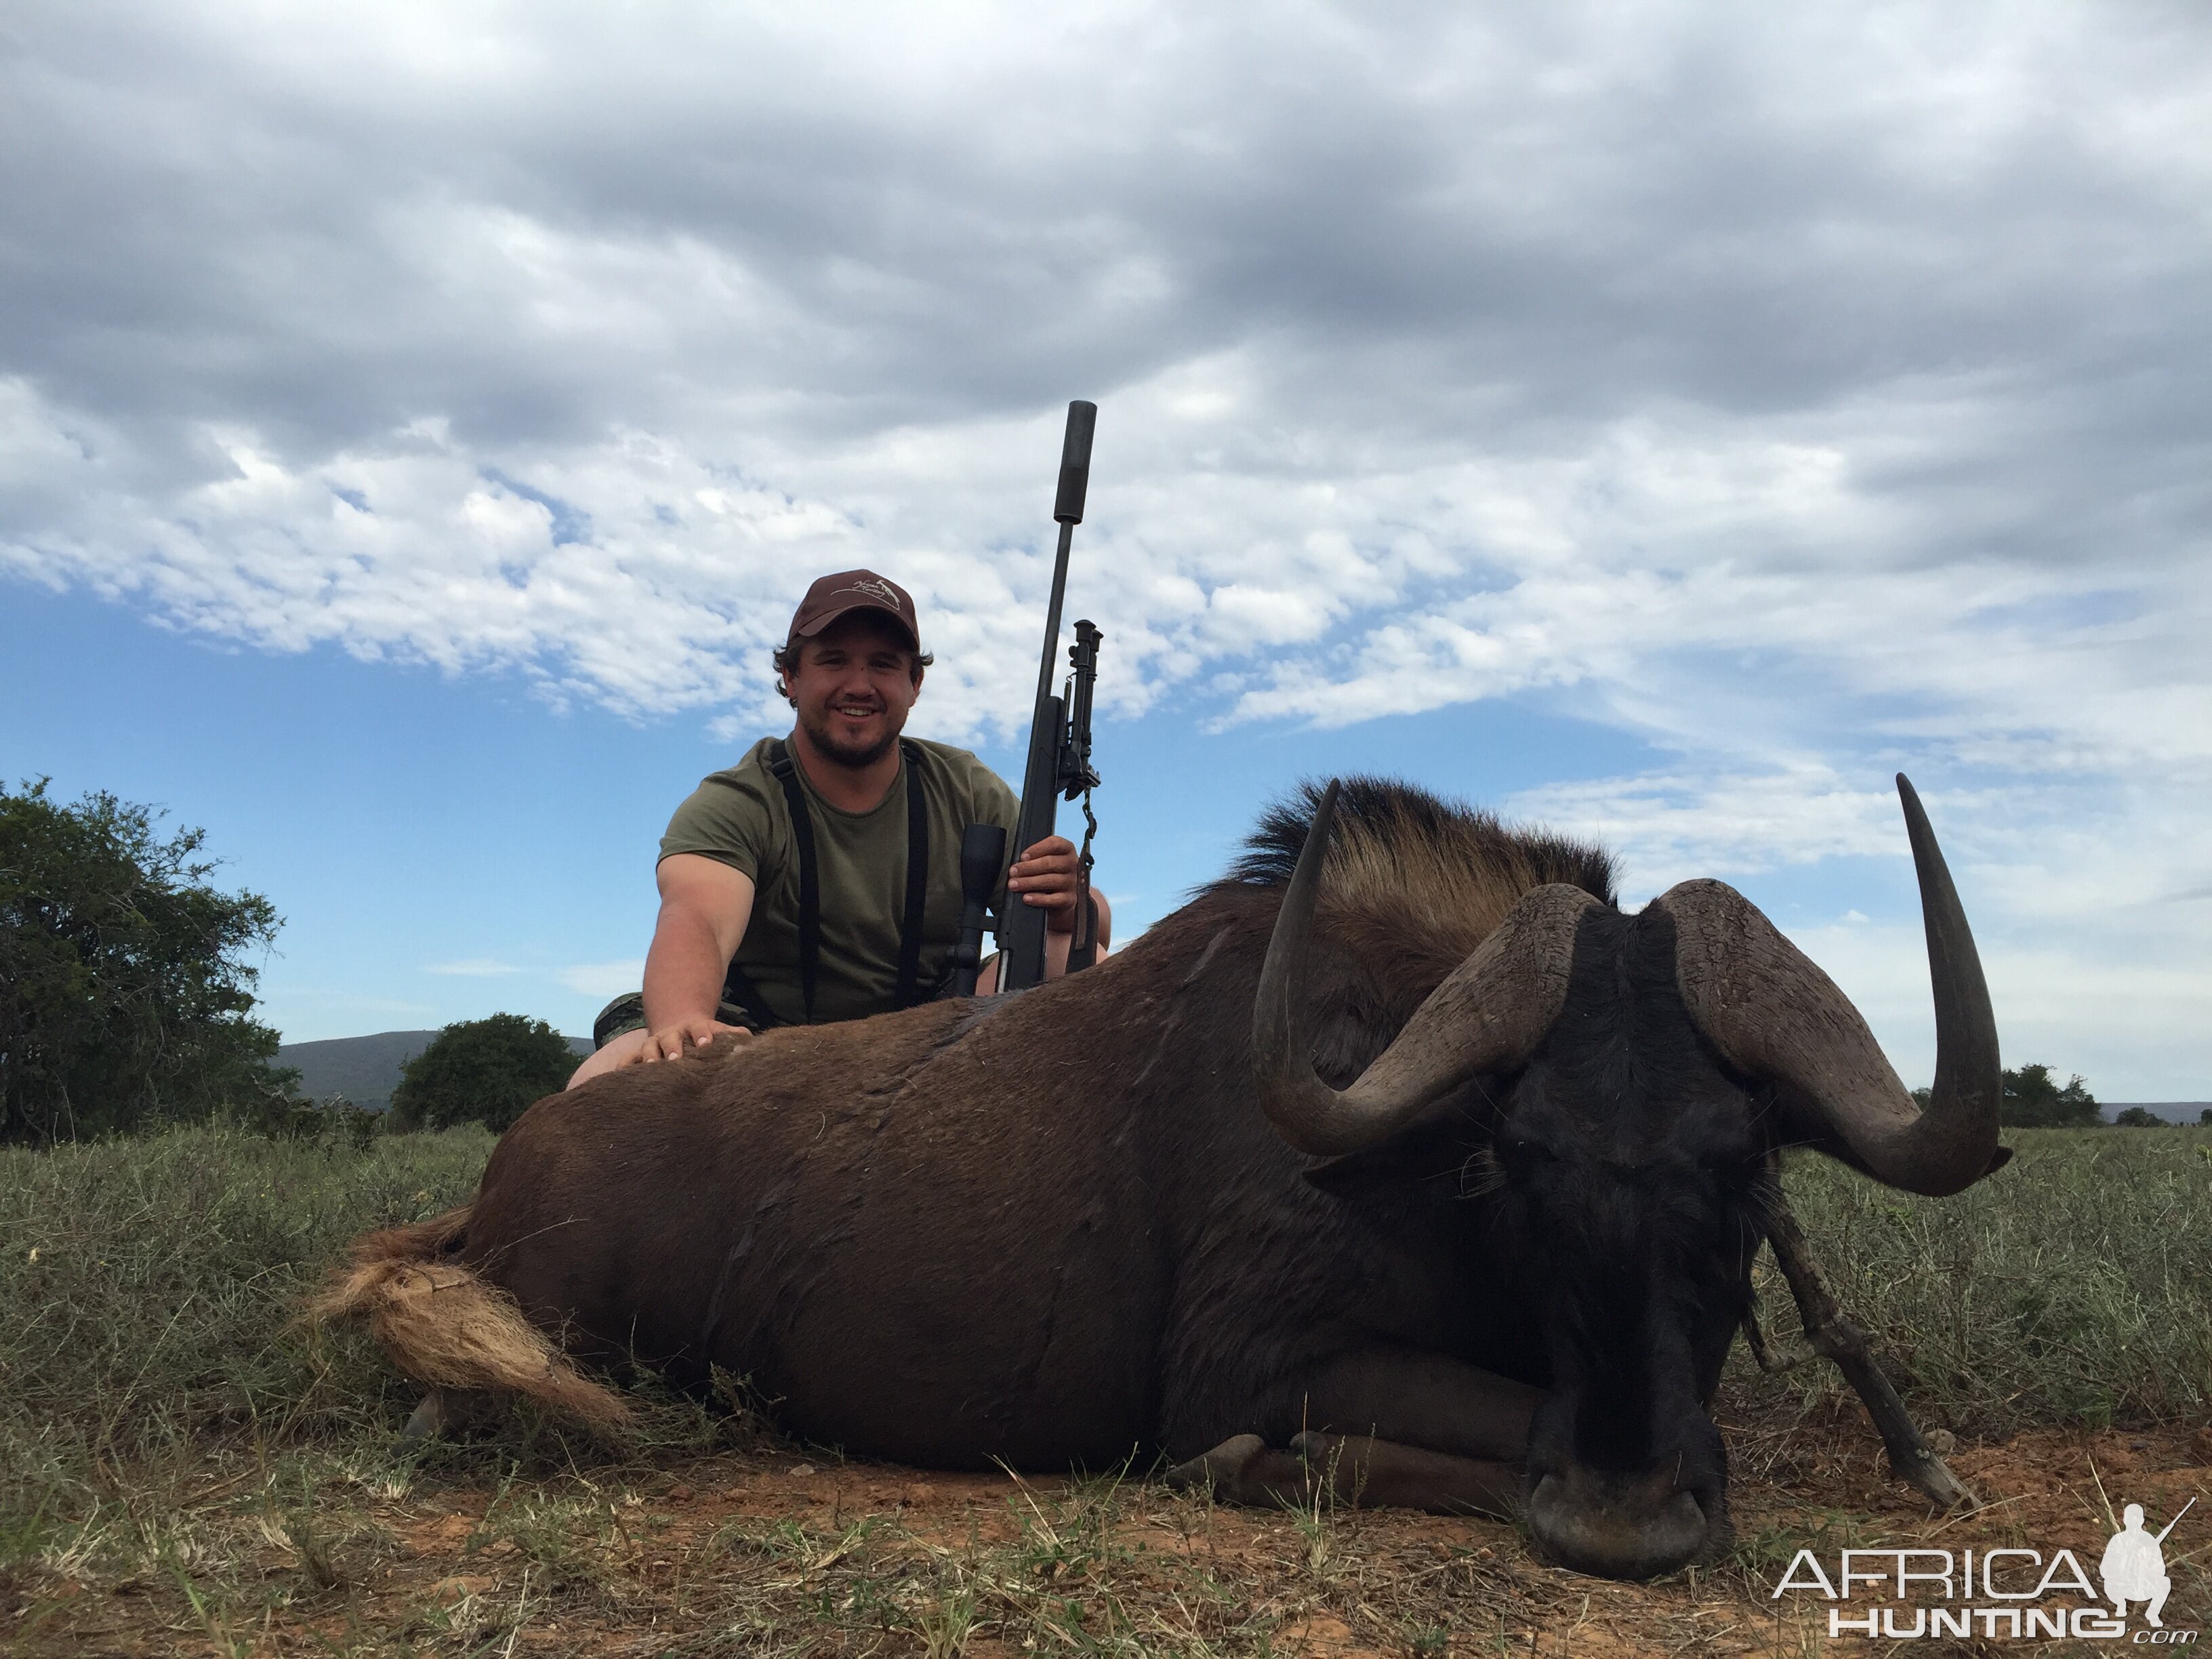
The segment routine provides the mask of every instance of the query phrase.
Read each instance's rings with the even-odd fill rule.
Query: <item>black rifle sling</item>
[[[902,923],[896,1006],[902,1009],[921,1001],[920,963],[929,875],[929,842],[926,796],[920,774],[918,747],[909,740],[900,739],[907,786],[908,840],[905,903]],[[806,797],[787,745],[779,742],[770,754],[768,769],[782,787],[789,811],[799,865],[799,963],[805,1023],[813,1024],[820,944],[820,900],[816,847]],[[733,959],[726,976],[725,997],[767,1025],[781,1024],[742,968]]]

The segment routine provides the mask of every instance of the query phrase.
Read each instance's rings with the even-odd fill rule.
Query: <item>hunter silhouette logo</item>
[[[2123,1620],[2127,1617],[2129,1602],[2140,1600],[2147,1602],[2143,1616],[2152,1628],[2164,1628],[2160,1613],[2171,1589],[2171,1580],[2165,1571],[2161,1544],[2196,1500],[2193,1497],[2166,1527],[2154,1536],[2143,1530],[2144,1511],[2141,1504],[2129,1504],[2124,1511],[2122,1529],[2112,1536],[2101,1561],[2100,1572],[2106,1595]]]
[[[1960,1552],[1929,1547],[1844,1550],[1832,1576],[1811,1549],[1800,1549],[1771,1594],[1813,1592],[1831,1603],[1826,1621],[1829,1638],[1859,1636],[1893,1642],[1978,1636],[1984,1642],[2060,1638],[2097,1641],[2125,1638],[2137,1645],[2194,1645],[2201,1633],[2196,1629],[2168,1629],[2160,1617],[2172,1588],[2162,1551],[2164,1542],[2196,1501],[2193,1497],[2159,1533],[2147,1531],[2142,1505],[2129,1504],[2100,1561],[2102,1597],[2074,1550],[2004,1547]],[[2129,1635],[2129,1608],[2140,1603],[2143,1626]]]

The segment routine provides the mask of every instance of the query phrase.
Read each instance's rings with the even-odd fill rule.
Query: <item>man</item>
[[[901,735],[933,658],[922,651],[913,600],[902,586],[863,569],[821,578],[801,602],[774,663],[797,720],[788,738],[763,739],[736,766],[708,776],[677,811],[661,842],[657,877],[662,903],[641,994],[617,999],[594,1024],[595,1048],[568,1086],[627,1064],[674,1059],[717,1036],[779,1025],[856,1018],[929,999],[946,983],[961,907],[957,854],[966,823],[997,822],[1013,836],[1019,805],[1009,787],[970,752]],[[1054,836],[1026,848],[1011,866],[999,904],[1017,901],[1047,910],[1047,979],[1064,974],[1073,926],[1079,854],[1067,838]],[[1094,890],[1102,952],[1110,933],[1109,907]],[[979,980],[980,992],[995,989],[996,963]]]

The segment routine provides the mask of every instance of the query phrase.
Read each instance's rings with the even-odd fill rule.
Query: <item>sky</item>
[[[1017,781],[1049,576],[1054,475],[1066,400],[1100,404],[1088,520],[1077,532],[1068,610],[1101,626],[1099,872],[1125,939],[1220,871],[1261,808],[1306,777],[1382,771],[1616,848],[1630,905],[1696,875],[1740,886],[1851,994],[1910,1082],[1933,1066],[1925,961],[1893,774],[1923,794],[1982,945],[2008,1061],[2043,1060],[2111,1099],[2212,1099],[2212,11],[2175,3],[1010,6],[17,3],[0,23],[0,778],[159,804],[287,918],[261,975],[266,1018],[296,1042],[514,1012],[580,1032],[644,956],[657,834],[693,783],[787,721],[767,660],[813,575],[866,564],[914,591],[935,657],[910,731],[973,746]]]

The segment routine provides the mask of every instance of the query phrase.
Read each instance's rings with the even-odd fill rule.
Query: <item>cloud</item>
[[[1617,850],[1626,862],[1624,901],[1636,902],[1691,878],[1740,876],[1837,857],[1895,855],[1905,850],[1894,799],[1887,791],[1850,788],[1829,766],[1802,760],[1794,766],[1762,774],[1703,777],[1664,774],[1551,786],[1516,795],[1506,805],[1515,817],[1573,830]]]
[[[1956,685],[2006,632],[1991,602],[2066,616],[2093,599],[2115,617],[2080,653],[2108,669],[2112,633],[2148,633],[2136,661],[2181,667],[2174,617],[2203,616],[2206,436],[2185,365],[2207,333],[2203,195],[2208,33],[2185,9],[2147,8],[2123,31],[2094,9],[1914,16],[1812,7],[1730,21],[1668,6],[1440,17],[1318,11],[1265,33],[1130,6],[1064,21],[656,10],[646,29],[574,11],[528,19],[334,8],[268,29],[149,8],[123,53],[108,23],[51,13],[9,72],[15,119],[56,141],[13,149],[9,428],[27,487],[0,521],[9,568],[133,598],[190,626],[295,651],[321,641],[449,667],[521,666],[546,690],[643,714],[762,702],[761,653],[812,570],[866,557],[923,585],[949,646],[936,714],[950,733],[988,725],[1023,676],[980,663],[1034,625],[1055,406],[1072,388],[1107,400],[1085,561],[1121,657],[1120,708],[1212,685],[1224,718],[1343,720],[1513,689],[1605,684],[1633,702],[1659,644],[1809,652],[1876,696],[1966,696],[1979,742],[2096,749],[2075,720],[1982,722],[2031,676]],[[2143,687],[2100,726],[2145,731]]]
[[[943,738],[1007,733],[1024,718],[1050,553],[1048,501],[1064,399],[1100,400],[1099,441],[1069,603],[1106,630],[1105,713],[1331,727],[1508,695],[1632,732],[1674,760],[1640,775],[1557,785],[1516,805],[1619,839],[1639,883],[1901,856],[1887,775],[1911,771],[1990,899],[1978,914],[2056,973],[2181,960],[2186,939],[2151,898],[2212,884],[2212,436],[2198,383],[2212,339],[2212,21],[2191,5],[1985,4],[1955,8],[1304,8],[1269,19],[1132,3],[1066,9],[330,7],[279,16],[147,7],[31,15],[0,70],[0,578],[83,589],[224,640],[526,675],[548,702],[751,728],[777,714],[765,658],[812,574],[866,562],[914,587],[938,657],[916,729]]]
[[[574,993],[584,996],[611,998],[638,989],[642,981],[644,963],[642,958],[599,963],[575,964],[556,970],[551,977]]]
[[[2013,944],[1994,951],[1984,939],[1983,955],[2007,1066],[2041,1062],[2095,1079],[2127,1077],[2147,1099],[2193,1098],[2203,1093],[2202,1060],[2188,1038],[2212,994],[2212,978],[2199,954],[2169,962],[2146,962],[2079,936],[2036,949]],[[1793,939],[1842,987],[1872,1024],[1901,1076],[1925,1084],[1934,1074],[1934,1019],[1923,940],[1917,921],[1890,926],[1833,925],[1788,928]]]

